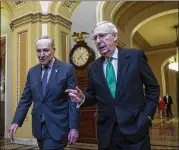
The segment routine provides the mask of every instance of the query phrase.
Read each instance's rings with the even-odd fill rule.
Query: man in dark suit
[[[10,137],[13,137],[13,132],[16,132],[17,128],[22,126],[24,120],[30,106],[33,102],[32,115],[32,131],[34,136],[37,140],[40,149],[47,150],[63,150],[68,143],[73,144],[77,139],[79,135],[78,131],[79,125],[79,110],[76,106],[76,103],[72,102],[65,91],[68,88],[75,88],[76,84],[76,80],[74,71],[72,65],[58,60],[54,56],[55,50],[55,46],[54,41],[51,37],[43,36],[38,39],[36,43],[36,50],[38,59],[40,63],[31,68],[28,73],[27,77],[27,81],[21,98],[18,105],[14,116],[13,123],[9,130]]]
[[[168,94],[168,93],[165,94],[167,95],[163,97],[163,99],[166,105],[167,117],[168,117],[170,116],[168,115],[173,116],[171,109],[171,104],[173,104],[173,101],[171,96],[169,95]]]
[[[85,94],[83,94],[77,86],[75,90],[71,89],[66,90],[73,102],[78,103],[78,107],[93,105],[97,103],[98,105],[97,131],[98,145],[99,150],[150,150],[149,125],[156,111],[160,91],[158,83],[152,71],[147,63],[146,57],[143,51],[139,50],[117,48],[116,45],[118,37],[118,31],[114,24],[107,22],[99,22],[92,32],[94,41],[99,52],[102,56],[93,62],[88,67],[88,73],[89,77],[88,86]],[[145,96],[143,90],[143,83],[145,86]]]

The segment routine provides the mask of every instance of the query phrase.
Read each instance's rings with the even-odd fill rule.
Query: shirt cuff
[[[77,103],[76,108],[80,108],[80,106],[84,103],[85,99],[85,97],[81,103]]]
[[[150,116],[147,117],[151,120],[152,120]]]
[[[71,130],[74,131],[79,131],[79,129],[70,129],[71,132]]]

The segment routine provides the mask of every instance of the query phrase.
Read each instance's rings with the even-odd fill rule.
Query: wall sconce
[[[169,61],[169,66],[168,66],[170,70],[178,71],[178,66],[179,68],[178,63],[179,59],[178,58],[179,52],[177,51],[179,51],[178,47],[179,45],[178,32],[178,26],[174,26],[174,27],[176,31],[176,57],[172,57]]]

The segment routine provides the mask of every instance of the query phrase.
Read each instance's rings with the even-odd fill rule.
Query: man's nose
[[[44,52],[43,51],[39,53],[39,56],[42,57],[44,56]]]

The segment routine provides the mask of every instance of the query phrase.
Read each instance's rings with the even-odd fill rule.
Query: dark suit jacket
[[[85,101],[82,106],[87,106],[91,105],[98,104],[98,108],[97,129],[98,142],[101,146],[106,147],[109,143],[115,121],[117,121],[119,125],[120,131],[125,135],[127,139],[133,142],[137,142],[141,140],[149,131],[149,125],[151,121],[148,116],[153,117],[156,111],[158,101],[160,92],[158,83],[152,71],[147,63],[146,57],[143,51],[139,50],[118,49],[118,73],[117,80],[116,95],[114,100],[107,85],[103,70],[103,63],[105,59],[101,57],[88,66],[88,70],[89,80],[87,89],[85,95]],[[143,83],[145,86],[145,97],[143,90]]]
[[[40,139],[41,137],[41,126],[42,114],[44,113],[46,123],[50,134],[54,140],[67,140],[69,129],[79,129],[79,109],[76,108],[76,104],[71,102],[69,98],[67,93],[64,91],[69,88],[75,88],[76,84],[76,80],[74,71],[72,65],[64,62],[59,61],[56,59],[52,68],[51,74],[47,85],[46,92],[44,98],[42,94],[41,83],[41,64],[36,65],[29,70],[27,77],[27,81],[21,98],[18,105],[13,121],[13,123],[17,123],[20,126],[22,126],[25,117],[32,102],[33,103],[32,114],[32,131],[35,138]]]
[[[168,96],[168,103],[167,103],[167,99],[165,95],[163,98],[163,99],[165,103],[166,104],[170,104],[169,105],[173,104],[173,101],[171,96]]]

